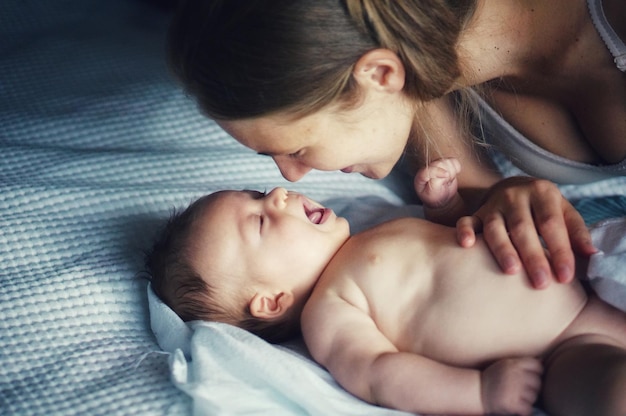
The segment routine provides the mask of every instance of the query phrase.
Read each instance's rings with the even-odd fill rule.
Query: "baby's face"
[[[289,192],[282,188],[276,188],[266,195],[252,191],[224,191],[214,194],[198,221],[195,247],[198,251],[192,256],[197,260],[196,265],[202,276],[232,276],[235,280],[244,275],[235,288],[260,284],[276,286],[277,290],[291,290],[304,296],[313,286],[326,266],[349,236],[349,226],[347,220],[336,216],[333,211],[324,207],[300,194]],[[209,273],[216,268],[220,273]]]

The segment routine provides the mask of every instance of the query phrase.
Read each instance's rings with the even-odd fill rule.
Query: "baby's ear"
[[[257,292],[252,298],[249,303],[250,313],[254,316],[260,319],[267,319],[269,320],[277,318],[281,316],[293,305],[294,301],[293,294],[284,292],[275,293],[265,293]]]

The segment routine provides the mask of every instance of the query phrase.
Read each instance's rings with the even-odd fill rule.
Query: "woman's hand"
[[[592,243],[590,234],[581,216],[563,196],[557,186],[550,181],[528,177],[511,177],[498,182],[488,192],[481,207],[471,216],[460,217],[456,225],[458,242],[465,247],[472,247],[476,239],[475,233],[482,231],[486,242],[503,271],[507,273],[516,273],[523,264],[534,288],[546,288],[553,278],[562,283],[570,282],[574,278],[575,266],[574,252],[583,256],[589,256],[597,251]]]

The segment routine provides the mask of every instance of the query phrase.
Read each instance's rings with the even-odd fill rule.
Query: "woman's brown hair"
[[[430,100],[446,93],[460,73],[455,49],[459,34],[465,22],[471,17],[475,4],[473,0],[423,0],[403,1],[381,0],[182,0],[170,28],[168,40],[168,52],[170,67],[188,93],[195,97],[201,109],[211,118],[227,120],[248,118],[281,112],[303,115],[312,113],[331,103],[352,104],[359,96],[352,74],[353,66],[362,55],[375,48],[387,48],[398,54],[405,66],[407,95],[416,100]]]

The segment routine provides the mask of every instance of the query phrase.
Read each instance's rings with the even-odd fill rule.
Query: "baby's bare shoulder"
[[[456,232],[454,228],[441,225],[420,218],[406,217],[386,222],[353,236],[345,247],[346,251],[352,257],[368,256],[371,251],[380,252],[393,252],[404,246],[413,249],[417,246],[427,246],[436,248],[453,243],[456,247]]]
[[[403,218],[384,223],[354,236],[348,240],[326,268],[316,288],[316,292],[337,294],[352,303],[356,304],[354,293],[364,292],[367,296],[381,291],[380,285],[386,286],[385,291],[395,286],[394,282],[400,282],[412,276],[416,265],[426,273],[432,269],[432,260],[443,244],[456,245],[454,238],[454,230],[416,218]]]

